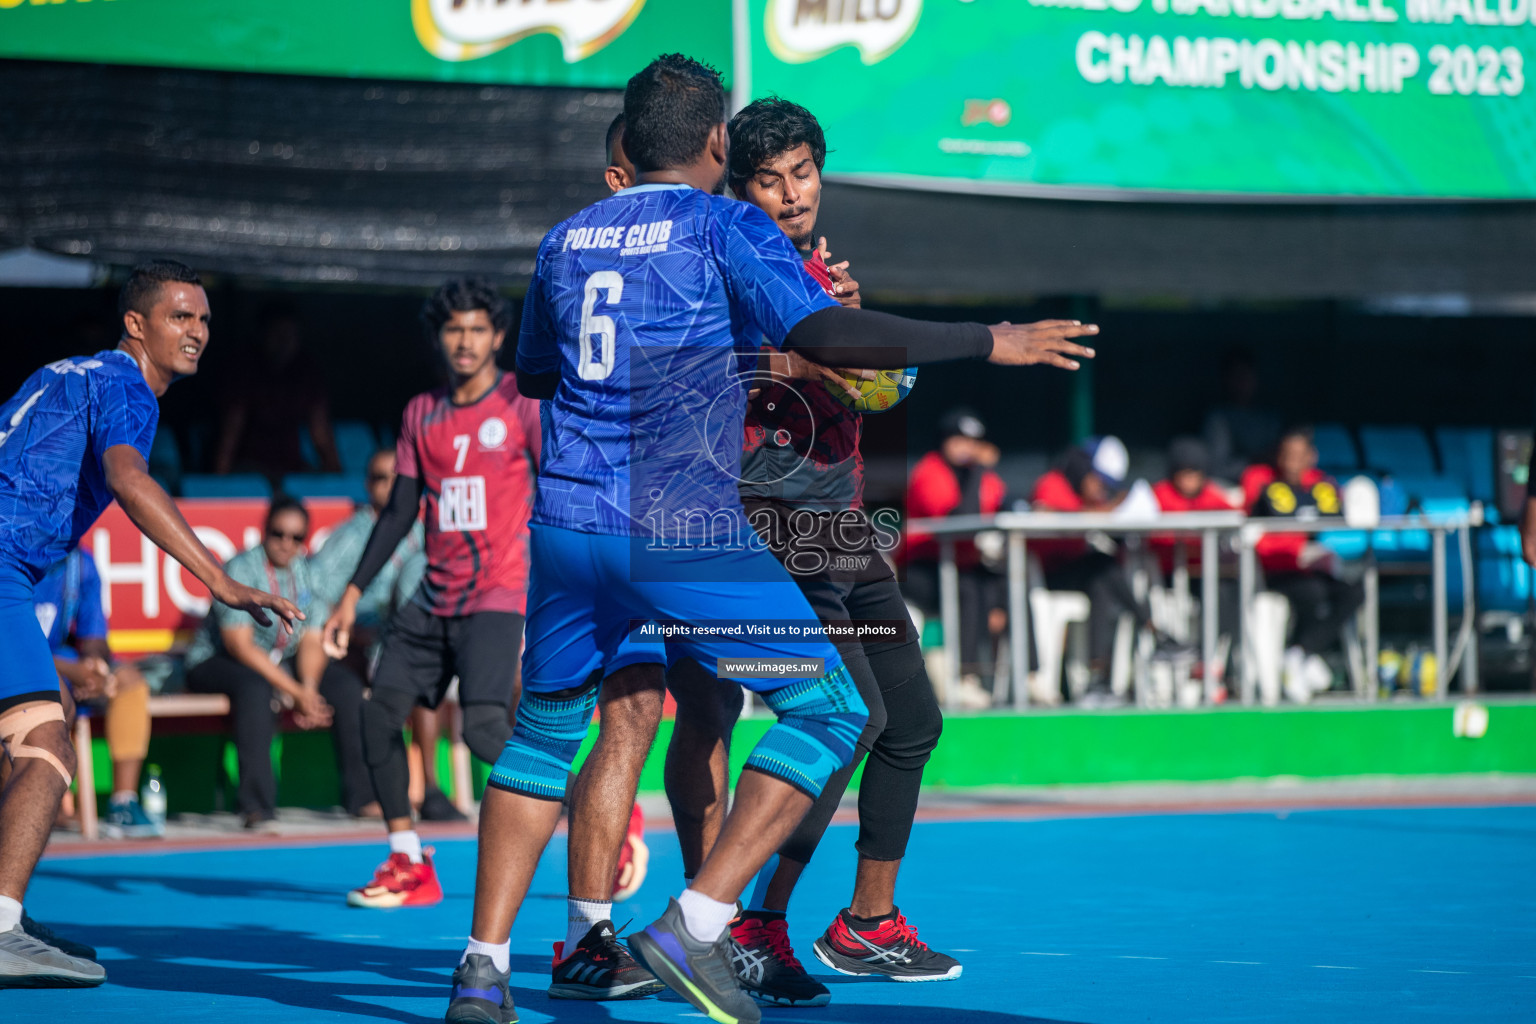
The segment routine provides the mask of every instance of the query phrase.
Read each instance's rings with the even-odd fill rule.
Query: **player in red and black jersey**
[[[359,598],[420,514],[425,519],[428,568],[417,592],[393,617],[362,715],[366,757],[389,833],[390,855],[370,883],[348,893],[353,906],[384,907],[434,904],[442,897],[431,859],[413,828],[402,727],[416,704],[436,708],[457,675],[465,744],[481,759],[494,763],[510,734],[509,708],[515,703],[528,571],[528,527],[540,441],[538,404],[518,394],[514,376],[495,365],[511,319],[507,303],[483,280],[452,280],[440,287],[422,308],[422,323],[448,365],[450,384],[414,397],[405,410],[397,446],[397,477],[387,506],[381,513],[351,581],[324,629],[328,649],[334,658],[345,653]]]

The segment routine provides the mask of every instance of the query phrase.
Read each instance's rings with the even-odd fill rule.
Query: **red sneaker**
[[[348,906],[375,908],[392,908],[406,906],[430,906],[441,902],[443,895],[431,858],[433,851],[431,847],[424,849],[423,863],[413,864],[405,853],[393,853],[377,868],[371,883],[350,891],[347,896]]]
[[[901,982],[941,981],[959,978],[963,970],[960,963],[950,956],[933,950],[917,936],[917,932],[897,909],[870,931],[859,931],[846,909],[837,916],[824,934],[814,942],[813,950],[818,959],[827,966],[843,974],[859,976],[882,975]]]
[[[612,901],[617,902],[626,900],[635,894],[644,882],[648,870],[649,850],[643,838],[644,822],[643,812],[637,802],[633,808],[625,840],[621,848],[612,891]]]

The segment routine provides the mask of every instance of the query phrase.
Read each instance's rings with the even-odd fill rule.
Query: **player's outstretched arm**
[[[289,601],[238,583],[226,574],[215,556],[199,541],[171,498],[149,475],[142,455],[130,445],[117,445],[108,449],[102,460],[108,487],[131,521],[160,548],[182,565],[207,587],[214,598],[229,606],[247,613],[261,625],[270,625],[269,611],[277,615],[291,633],[293,621],[304,619],[303,613]]]
[[[874,311],[838,307],[823,308],[801,319],[785,336],[783,348],[796,351],[822,365],[887,369],[965,359],[984,359],[1000,365],[1030,365],[1044,363],[1074,370],[1078,365],[1073,358],[1093,358],[1094,352],[1070,339],[1097,334],[1098,326],[1071,321],[1046,321],[1026,325],[1000,324],[989,327],[974,323],[944,323],[915,320]]]

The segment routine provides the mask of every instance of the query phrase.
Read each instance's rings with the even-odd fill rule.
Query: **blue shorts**
[[[673,663],[685,657],[697,660],[713,674],[718,658],[821,658],[828,673],[842,662],[834,646],[821,637],[790,641],[749,635],[645,641],[630,637],[632,625],[651,620],[686,624],[784,622],[815,624],[818,618],[788,573],[769,551],[753,547],[641,551],[642,542],[628,536],[584,533],[538,524],[531,526],[531,569],[522,682],[529,691],[547,693],[579,687],[595,672],[641,662]],[[778,690],[793,679],[741,679],[756,691]]]
[[[3,640],[4,657],[0,667],[0,712],[22,703],[44,700],[60,701],[59,678],[48,641],[40,626],[35,609],[34,583],[30,575],[18,568],[0,561],[0,636]]]

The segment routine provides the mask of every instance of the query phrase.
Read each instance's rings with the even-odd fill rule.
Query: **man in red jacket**
[[[1338,644],[1344,624],[1356,613],[1364,599],[1363,586],[1339,579],[1337,555],[1305,534],[1268,534],[1259,541],[1256,550],[1266,578],[1266,588],[1283,594],[1291,605],[1291,624],[1283,671],[1286,694],[1294,701],[1305,702],[1315,693],[1330,688],[1333,673],[1320,654]],[[1278,517],[1305,520],[1342,515],[1342,503],[1337,482],[1317,468],[1317,453],[1309,427],[1291,427],[1282,434],[1272,464],[1252,466],[1244,472],[1242,481],[1249,515],[1257,517]]]
[[[1075,539],[1037,541],[1030,546],[1040,558],[1048,590],[1081,591],[1090,599],[1088,634],[1090,685],[1078,701],[1084,706],[1112,706],[1123,702],[1111,689],[1108,675],[1120,616],[1130,614],[1139,628],[1150,627],[1150,609],[1137,599],[1118,556]],[[1119,438],[1110,435],[1088,439],[1065,452],[1056,467],[1037,480],[1031,499],[1032,508],[1038,511],[1075,512],[1108,512],[1118,506],[1125,493],[1125,480],[1129,470],[1128,453]]]
[[[907,487],[906,502],[908,519],[996,513],[1003,508],[1007,489],[995,469],[1000,453],[996,445],[986,440],[986,426],[973,410],[961,408],[948,412],[939,422],[940,447],[922,457],[914,468]],[[973,540],[965,539],[955,542],[955,557],[959,572],[961,679],[958,683],[961,704],[990,707],[991,699],[979,680],[993,669],[990,641],[1006,629],[1005,578],[985,564]],[[940,544],[935,537],[913,530],[908,533],[901,555],[907,570],[905,592],[917,605],[934,612],[939,606],[938,562]]]

